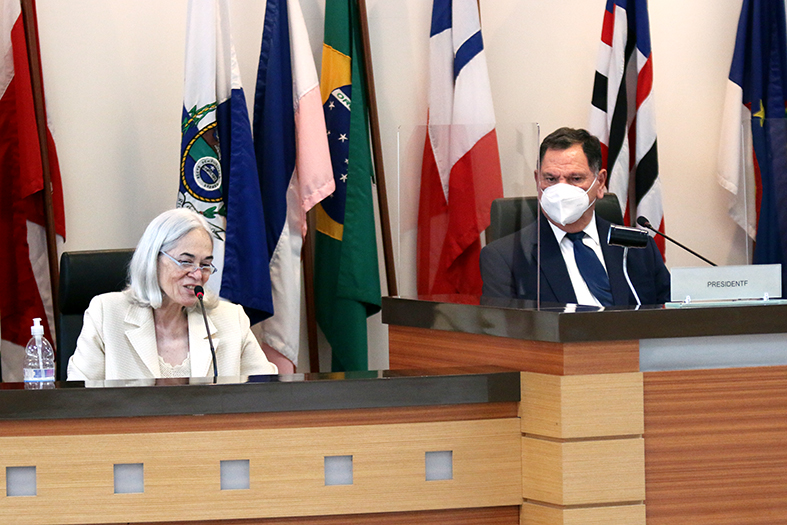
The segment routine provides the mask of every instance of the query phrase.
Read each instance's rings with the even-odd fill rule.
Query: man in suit
[[[480,259],[484,297],[496,297],[537,300],[537,281],[540,277],[540,299],[542,303],[570,303],[594,306],[616,306],[637,304],[623,273],[623,248],[609,245],[606,240],[611,223],[595,216],[595,201],[604,195],[607,172],[601,168],[602,156],[599,140],[582,129],[560,128],[545,138],[540,147],[540,169],[534,172],[541,210],[539,223],[534,223],[512,234],[492,242],[482,250]],[[628,274],[642,304],[662,304],[670,299],[670,275],[655,244],[650,238],[645,249],[630,249],[628,255]],[[539,229],[540,233],[540,273],[538,269]]]

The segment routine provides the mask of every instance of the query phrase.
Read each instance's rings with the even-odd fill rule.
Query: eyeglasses
[[[176,264],[183,270],[190,274],[191,273],[198,269],[202,272],[210,275],[216,272],[217,268],[211,263],[199,265],[193,262],[183,261],[179,261],[170,255],[165,252],[161,251],[159,253],[165,256],[171,260]]]

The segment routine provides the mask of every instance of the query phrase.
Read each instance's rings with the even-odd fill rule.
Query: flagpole
[[[375,90],[366,4],[366,0],[357,0],[359,9],[361,33],[362,38],[361,47],[364,63],[366,92],[367,96],[370,121],[374,168],[376,175],[378,199],[378,205],[381,221],[382,242],[385,262],[388,296],[397,296],[398,294],[392,244],[390,222],[381,146],[380,129]]]
[[[26,38],[26,42],[33,97],[36,123],[43,175],[43,193],[45,217],[45,227],[51,290],[55,328],[54,332],[57,333],[59,305],[59,269],[57,255],[57,250],[49,152],[47,138],[47,123],[44,98],[35,4],[35,0],[20,0]]]
[[[312,373],[320,373],[319,360],[318,331],[317,330],[315,296],[314,295],[314,260],[313,239],[314,221],[312,220],[313,210],[310,210],[307,214],[307,223],[308,227],[306,235],[304,239],[301,255],[302,264],[304,275],[304,293],[306,305],[306,313],[307,331],[309,355],[309,371]]]

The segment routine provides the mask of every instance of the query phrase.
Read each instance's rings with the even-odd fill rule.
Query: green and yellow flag
[[[380,310],[381,297],[372,195],[373,172],[369,134],[369,124],[364,79],[357,0],[327,0],[321,78],[321,90],[336,190],[316,207],[317,223],[315,262],[315,292],[317,321],[332,348],[332,371],[368,370],[368,351],[366,318]]]

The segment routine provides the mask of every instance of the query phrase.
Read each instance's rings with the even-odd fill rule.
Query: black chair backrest
[[[486,232],[486,239],[487,243],[515,232],[534,222],[538,212],[538,202],[535,196],[522,197],[501,198],[493,201],[490,212],[490,225]],[[613,193],[608,193],[596,202],[595,210],[598,215],[614,224],[623,225],[623,217],[617,196]]]
[[[59,299],[59,318],[57,338],[56,377],[58,381],[66,381],[68,361],[75,351],[77,340],[82,328],[84,313],[93,297],[103,293],[124,290],[126,283],[129,263],[134,249],[120,249],[115,250],[83,251],[65,252],[61,255],[60,266]]]

